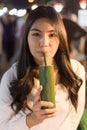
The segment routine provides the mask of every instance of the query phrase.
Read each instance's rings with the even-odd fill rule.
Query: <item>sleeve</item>
[[[17,114],[15,115],[14,111],[12,110],[10,105],[12,100],[12,98],[9,91],[10,82],[14,76],[13,71],[12,69],[11,69],[7,71],[2,78],[0,85],[0,130],[29,130],[29,129],[26,124],[26,114],[21,111]]]
[[[71,104],[71,108],[69,116],[71,121],[71,125],[73,130],[76,130],[80,122],[82,115],[84,111],[85,105],[85,101],[86,89],[85,91],[86,85],[85,74],[85,70],[83,66],[82,66],[77,60],[75,65],[74,63],[74,68],[76,64],[77,68],[76,66],[77,70],[76,68],[76,74],[80,77],[82,78],[83,82],[83,83],[80,88],[78,94],[78,103],[77,112]]]

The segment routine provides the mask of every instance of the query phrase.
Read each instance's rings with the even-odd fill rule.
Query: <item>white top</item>
[[[55,117],[49,118],[45,120],[41,123],[31,128],[31,129],[27,127],[26,122],[26,114],[30,111],[28,111],[25,113],[22,112],[24,111],[19,111],[19,112],[16,116],[10,106],[12,99],[12,98],[10,95],[9,89],[10,85],[10,81],[17,78],[16,71],[16,64],[15,64],[3,75],[0,86],[0,130],[65,130],[76,130],[77,128],[83,113],[85,105],[85,72],[83,67],[79,62],[75,60],[71,60],[71,62],[73,69],[78,76],[79,76],[83,79],[83,83],[81,87],[80,88],[78,95],[78,104],[77,113],[75,110],[71,102],[67,97],[68,97],[68,93],[65,87],[61,87],[61,84],[56,85],[56,103],[57,113]]]

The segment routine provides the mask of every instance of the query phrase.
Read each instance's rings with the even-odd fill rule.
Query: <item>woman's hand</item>
[[[41,101],[39,102],[32,107],[32,113],[31,113],[27,115],[26,122],[29,128],[31,128],[31,127],[40,123],[44,121],[43,120],[47,119],[48,118],[54,117],[56,114],[56,109],[55,108],[51,108],[53,105],[53,103],[45,101]],[[48,109],[42,109],[41,110],[42,106],[48,107]]]
[[[40,123],[44,121],[45,119],[53,117],[56,115],[56,109],[54,108],[50,108],[53,107],[53,103],[45,101],[40,101],[40,94],[42,90],[42,88],[41,86],[38,90],[36,97],[34,101],[34,103],[31,109],[33,111],[27,115],[26,119],[26,123],[29,128],[31,128],[31,127]],[[45,107],[47,107],[47,109],[40,109],[44,106]]]

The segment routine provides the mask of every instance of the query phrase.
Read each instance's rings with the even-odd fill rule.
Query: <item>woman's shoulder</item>
[[[83,66],[78,60],[73,59],[69,60],[71,61],[72,68],[74,71],[75,72],[82,71],[83,72],[85,70]]]
[[[1,79],[1,81],[4,80],[6,81],[7,79],[8,81],[11,80],[9,81],[16,79],[17,77],[17,63],[14,63],[3,75]]]

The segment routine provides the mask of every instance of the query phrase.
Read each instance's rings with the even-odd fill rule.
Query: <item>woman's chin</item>
[[[37,55],[39,56],[35,58],[35,62],[39,65],[44,65],[44,57],[41,53],[41,55]],[[53,59],[50,55],[46,55],[46,57],[47,65],[51,65],[53,60]]]
[[[39,65],[44,65],[44,58],[42,57],[37,57],[39,58],[35,58],[35,62]]]

